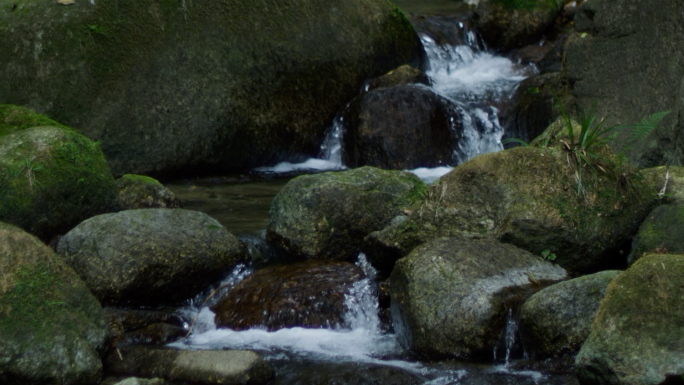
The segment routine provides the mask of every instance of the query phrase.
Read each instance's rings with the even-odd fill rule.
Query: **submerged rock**
[[[274,375],[273,368],[263,358],[253,351],[241,350],[207,350],[195,351],[130,346],[118,348],[116,352],[110,352],[105,362],[108,372],[145,377],[159,377],[169,381],[186,382],[194,384],[222,384],[226,385],[251,384],[266,384]]]
[[[412,169],[420,167],[434,167],[452,164],[463,154],[454,149],[461,135],[462,125],[462,112],[455,103],[435,93],[430,88],[411,85],[402,85],[377,89],[361,95],[352,101],[343,116],[345,127],[343,153],[344,163],[350,167],[356,167],[366,165],[389,169]]]
[[[566,355],[574,355],[580,348],[590,333],[592,324],[607,288],[612,279],[619,275],[621,271],[611,270],[588,275],[552,285],[541,290],[533,295],[525,301],[520,310],[520,332],[525,346],[525,350],[533,359],[556,358]]]
[[[0,223],[0,382],[7,385],[48,384],[92,384],[98,381],[102,373],[102,364],[100,356],[105,350],[108,333],[101,306],[75,272],[64,263],[54,252],[35,237],[11,225]]]
[[[572,272],[585,272],[622,264],[626,260],[619,250],[626,250],[639,225],[656,203],[654,188],[630,167],[615,162],[610,153],[601,153],[600,164],[608,173],[597,171],[595,175],[585,166],[583,173],[584,179],[579,193],[576,175],[576,165],[568,161],[568,153],[561,147],[550,144],[549,148],[523,147],[478,156],[460,165],[431,185],[425,200],[406,220],[369,235],[365,240],[363,249],[370,259],[384,259],[390,261],[405,255],[418,245],[433,238],[461,233],[490,234],[504,242],[513,244],[538,255],[545,251],[557,255],[555,262]]]
[[[345,262],[307,261],[296,264],[266,267],[247,277],[233,288],[213,309],[216,313],[215,322],[218,327],[230,328],[234,330],[243,330],[256,327],[263,327],[271,331],[283,328],[299,327],[318,328],[346,327],[344,316],[346,310],[345,297],[353,283],[363,278],[363,272],[353,264]]]
[[[684,206],[680,205],[662,205],[653,210],[643,222],[637,234],[633,239],[631,251],[628,257],[629,264],[633,264],[637,260],[644,254],[653,253],[671,253],[673,254],[684,253],[684,210]]]
[[[684,254],[650,254],[640,258],[637,262],[611,282],[599,309],[590,334],[576,358],[576,372],[581,384],[653,385],[676,382],[684,373],[684,288],[682,284],[684,275]],[[666,382],[667,377],[672,377],[673,382]]]
[[[117,209],[115,182],[108,165],[98,145],[84,136],[68,128],[49,126],[24,128],[25,119],[32,124],[44,119],[21,109],[21,121],[13,121],[13,113],[4,116],[6,124],[8,120],[13,123],[4,128],[8,134],[0,136],[0,219],[20,227],[44,240],[65,232],[83,220],[95,215]],[[8,109],[0,109],[0,113],[7,113]]]
[[[146,208],[180,208],[180,201],[176,198],[174,193],[155,179],[150,177],[140,175],[126,174],[116,180],[116,184],[120,205],[123,210]]]
[[[177,340],[186,335],[187,331],[184,326],[187,321],[182,319],[177,315],[170,311],[138,310],[109,308],[105,308],[105,314],[112,336],[112,345],[127,344],[151,344],[153,345],[169,343]]]
[[[96,297],[106,304],[131,304],[146,305],[175,304],[192,296],[219,280],[239,262],[247,258],[243,245],[219,223],[204,213],[179,209],[139,209],[97,216],[82,223],[60,239],[57,250],[69,265],[79,273]]]
[[[422,69],[425,55],[418,37],[405,15],[386,0],[354,2],[336,0],[266,1],[243,0],[169,3],[147,0],[129,2],[79,1],[65,8],[55,2],[21,1],[0,12],[0,70],[4,80],[0,84],[0,103],[21,103],[79,130],[92,139],[101,140],[103,150],[115,174],[165,172],[186,172],[197,169],[241,170],[284,160],[302,154],[315,154],[335,113],[357,94],[364,81],[407,63]]]
[[[373,231],[381,229],[395,217],[419,202],[427,186],[414,175],[406,172],[396,171],[386,171],[370,167],[364,167],[353,170],[300,176],[291,180],[275,197],[270,208],[267,235],[269,241],[292,257],[302,257],[312,259],[355,260],[364,237]]]
[[[514,246],[502,243],[490,238],[466,237],[436,239],[413,250],[408,256],[397,261],[391,276],[392,315],[394,328],[401,343],[413,352],[431,356],[447,356],[471,359],[492,359],[492,353],[504,329],[508,312],[527,296],[544,285],[566,278],[565,270]]]

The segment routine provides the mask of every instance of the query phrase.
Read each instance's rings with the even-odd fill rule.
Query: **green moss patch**
[[[32,127],[41,126],[51,126],[69,129],[69,128],[43,115],[36,113],[30,109],[24,107],[6,104],[0,105],[0,137],[21,130]]]

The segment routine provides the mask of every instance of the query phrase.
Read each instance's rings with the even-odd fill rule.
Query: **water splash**
[[[308,172],[341,170],[346,169],[342,161],[343,118],[338,116],[333,120],[333,124],[327,129],[323,143],[321,146],[321,151],[318,158],[311,158],[303,162],[299,163],[282,162],[274,166],[256,168],[254,171],[261,173],[268,173],[283,174],[297,172]]]

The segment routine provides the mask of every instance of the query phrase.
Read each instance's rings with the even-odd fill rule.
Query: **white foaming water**
[[[255,169],[256,172],[281,174],[302,171],[324,171],[341,170],[346,169],[342,162],[342,144],[343,126],[342,122],[343,118],[338,116],[334,120],[332,126],[328,129],[323,143],[321,146],[321,152],[318,158],[312,158],[300,163],[283,162],[271,167],[260,167]]]
[[[499,100],[509,95],[520,81],[524,80],[534,69],[530,67],[521,67],[507,58],[497,56],[469,45],[452,46],[448,45],[441,46],[428,36],[422,35],[421,40],[429,59],[430,69],[426,72],[433,81],[433,89],[438,93],[449,98],[472,101],[479,101],[485,98]]]
[[[430,184],[442,176],[453,170],[453,167],[438,167],[434,168],[419,168],[411,170],[405,170],[412,173],[419,177],[424,183]]]
[[[389,358],[401,355],[403,351],[393,334],[382,334],[378,314],[378,306],[377,289],[375,281],[375,270],[366,260],[365,255],[360,254],[357,264],[366,274],[365,278],[355,283],[345,298],[345,304],[348,310],[344,320],[351,326],[345,329],[324,329],[286,328],[271,332],[259,328],[241,331],[236,331],[229,329],[217,329],[214,324],[214,313],[206,307],[201,310],[192,333],[188,338],[170,345],[179,348],[206,349],[246,349],[257,350],[267,357],[277,357],[282,353],[297,357],[318,360],[365,362],[400,367],[406,370],[423,373],[425,369],[420,364]],[[240,280],[244,278],[242,272],[232,275],[226,280]],[[185,310],[194,314],[197,308]]]

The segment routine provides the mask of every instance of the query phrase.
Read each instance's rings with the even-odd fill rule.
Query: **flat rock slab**
[[[111,352],[105,362],[106,370],[110,373],[148,377],[157,377],[172,381],[185,381],[195,384],[263,384],[269,381],[274,374],[272,367],[259,355],[253,351],[231,350],[203,350],[199,351],[153,348],[137,346],[121,347]]]

